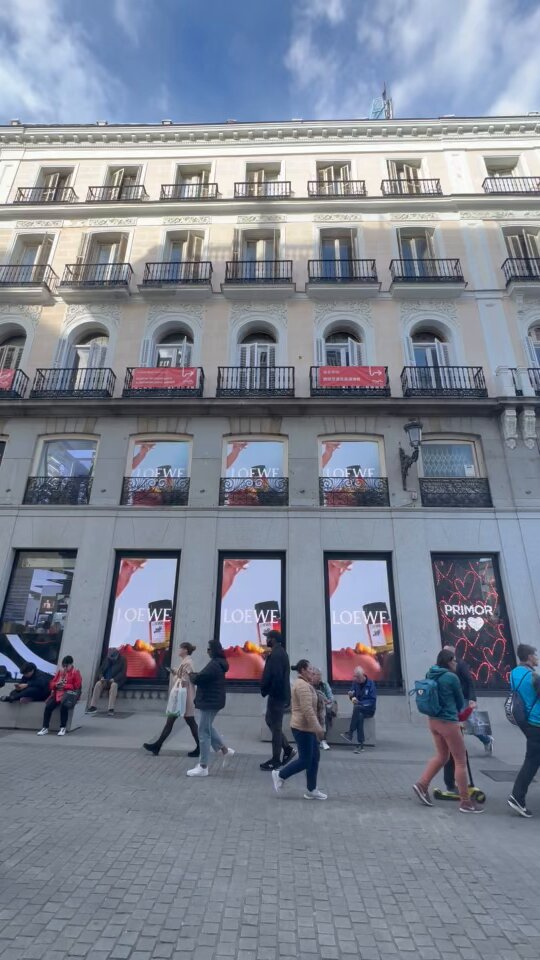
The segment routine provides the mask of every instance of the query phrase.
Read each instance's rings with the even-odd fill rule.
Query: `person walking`
[[[456,675],[460,683],[465,704],[469,706],[474,710],[477,706],[477,700],[473,678],[468,664],[464,661],[456,658]],[[453,755],[451,753],[444,767],[443,774],[446,790],[450,793],[457,794],[458,790],[455,779],[455,767]],[[478,734],[474,735],[483,743],[486,754],[492,756],[494,740],[493,736]],[[455,657],[456,653],[455,647],[449,645],[445,645],[442,650],[449,650]]]
[[[277,769],[290,760],[295,752],[283,733],[283,718],[285,711],[289,706],[291,698],[290,679],[290,665],[289,658],[284,648],[282,634],[276,630],[270,630],[267,635],[267,642],[270,652],[266,659],[261,680],[261,695],[268,698],[265,717],[265,721],[272,734],[272,758],[260,764],[260,769],[266,771]]]
[[[428,806],[433,806],[433,802],[429,794],[429,785],[436,774],[443,768],[451,753],[455,763],[455,776],[460,798],[459,812],[467,814],[483,813],[483,809],[472,802],[469,796],[465,745],[458,714],[466,707],[460,683],[456,674],[456,656],[450,649],[442,649],[439,654],[435,666],[431,667],[426,675],[426,679],[436,681],[440,708],[437,716],[429,716],[428,723],[435,745],[436,753],[428,763],[419,780],[413,785],[413,789],[420,802]]]
[[[526,738],[526,752],[524,761],[515,781],[512,792],[507,801],[508,805],[523,818],[531,818],[532,814],[526,805],[527,792],[540,766],[540,677],[536,670],[539,660],[536,648],[526,644],[519,644],[517,650],[519,665],[510,672],[510,688],[519,694],[525,707],[526,721],[521,728]]]
[[[377,695],[375,683],[367,677],[362,667],[358,666],[354,670],[352,686],[348,693],[349,698],[353,705],[352,715],[348,732],[341,734],[342,739],[352,744],[355,732],[357,737],[357,747],[354,752],[359,753],[364,750],[365,737],[364,732],[364,720],[375,716]]]
[[[193,668],[193,663],[191,657],[196,647],[188,642],[182,642],[179,649],[180,663],[176,669],[171,670],[171,676],[177,684],[186,689],[186,703],[183,717],[192,734],[196,747],[188,753],[188,757],[199,757],[200,751],[198,728],[194,713],[194,702],[195,690],[190,678]],[[166,722],[158,739],[154,742],[147,742],[143,744],[144,749],[157,756],[163,744],[170,734],[179,715],[175,713],[166,713]]]
[[[320,743],[320,748],[325,751],[330,749],[327,739],[328,732],[333,720],[336,703],[332,690],[328,682],[322,679],[322,671],[318,668],[312,667],[313,685],[322,707],[322,716],[323,720],[324,736]]]
[[[313,686],[313,675],[309,660],[301,659],[292,669],[298,673],[298,677],[293,686],[291,697],[291,729],[298,748],[298,756],[279,770],[272,771],[274,789],[278,792],[282,790],[286,781],[291,777],[305,770],[307,787],[304,797],[306,799],[326,800],[328,796],[317,788],[317,776],[320,756],[319,741],[323,740],[324,730],[317,716],[317,694]]]
[[[74,667],[74,661],[72,656],[68,655],[62,659],[61,669],[57,671],[50,683],[51,694],[45,703],[42,729],[37,732],[40,737],[48,734],[51,717],[55,709],[60,708],[60,728],[57,735],[62,736],[66,735],[69,712],[79,700],[82,686],[82,678],[79,670]]]
[[[97,704],[103,692],[109,691],[107,715],[113,716],[118,692],[125,682],[127,677],[127,660],[117,649],[111,647],[99,668],[98,679],[94,687],[90,706],[86,713],[93,714],[97,712]]]
[[[225,682],[225,676],[229,668],[221,643],[217,639],[213,639],[209,642],[207,650],[210,660],[201,672],[190,674],[190,680],[196,686],[195,707],[200,711],[199,720],[200,760],[195,767],[187,771],[187,776],[194,777],[208,777],[208,765],[211,746],[216,753],[221,753],[223,758],[223,767],[234,754],[236,750],[226,746],[219,734],[214,727],[214,721],[218,712],[224,708],[226,701]]]

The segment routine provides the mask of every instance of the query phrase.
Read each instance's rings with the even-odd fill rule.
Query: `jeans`
[[[525,806],[527,792],[530,785],[540,766],[540,726],[528,723],[523,729],[527,741],[525,759],[515,781],[513,789],[513,795],[520,804]]]
[[[359,704],[353,705],[353,711],[350,724],[349,732],[351,739],[353,738],[355,731],[357,735],[358,744],[364,744],[364,720],[372,715],[371,711],[367,710]]]
[[[287,754],[290,749],[290,745],[282,731],[283,717],[287,705],[282,701],[268,697],[265,721],[272,734],[272,762],[275,767],[279,766],[281,762],[281,753]]]
[[[43,719],[43,727],[49,729],[50,722],[52,714],[57,707],[60,707],[60,727],[67,727],[69,711],[68,707],[54,700],[46,702]]]
[[[216,751],[226,747],[220,736],[213,726],[214,719],[219,711],[215,710],[201,710],[200,713],[198,729],[200,742],[200,765],[206,767],[208,766],[210,751],[210,747]]]
[[[110,681],[101,679],[96,682],[94,688],[91,702],[91,706],[97,708],[97,703],[101,696],[104,689],[109,689],[108,707],[109,711],[114,709],[118,691],[119,689],[118,684],[114,681]]]
[[[427,791],[432,779],[446,764],[451,753],[455,763],[455,777],[460,797],[462,803],[469,801],[465,743],[459,722],[440,720],[430,717],[428,722],[436,748],[436,754],[428,763],[417,783]]]
[[[304,770],[306,771],[307,790],[311,791],[317,788],[317,777],[320,755],[319,741],[314,733],[292,729],[292,732],[298,748],[298,756],[292,760],[279,770],[279,775],[282,780],[285,780]]]

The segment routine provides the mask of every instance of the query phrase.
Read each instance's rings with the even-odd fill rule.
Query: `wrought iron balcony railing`
[[[116,186],[89,186],[87,196],[87,202],[126,202],[141,201],[147,199],[148,195],[143,184],[127,184]]]
[[[114,392],[116,377],[113,371],[108,368],[90,368],[82,369],[60,368],[37,368],[30,395],[31,399],[38,398],[59,399],[76,397],[94,399],[103,399],[112,397]]]
[[[315,198],[357,197],[362,197],[366,196],[366,186],[364,180],[343,180],[321,181],[308,181],[308,196]]]
[[[515,281],[523,281],[540,282],[540,257],[528,257],[520,258],[512,257],[507,259],[502,263],[502,268],[505,276],[506,286]]]
[[[371,397],[390,396],[390,389],[387,367],[371,367],[365,366],[355,367],[311,366],[310,371],[310,395],[325,397],[343,397],[347,396],[356,397]]]
[[[405,367],[402,372],[401,377],[402,388],[404,397],[447,397],[467,399],[472,398],[480,399],[488,397],[484,374],[482,367],[457,366],[441,366],[439,367]]]
[[[540,368],[536,367],[531,368],[525,368],[519,371],[515,368],[510,368],[515,392],[516,396],[523,396],[523,382],[520,374],[521,374],[526,372],[529,382],[536,396],[540,396]]]
[[[430,259],[393,259],[390,264],[390,271],[393,283],[421,283],[425,282],[450,283],[464,283],[464,278],[460,262],[458,258]]]
[[[15,204],[70,203],[76,202],[78,198],[72,187],[29,187],[25,188],[18,188],[14,201]]]
[[[160,200],[165,201],[176,201],[197,200],[216,199],[218,196],[218,187],[217,183],[178,183],[174,184],[161,185]]]
[[[128,367],[126,373],[123,392],[123,398],[165,398],[202,397],[204,388],[204,370],[200,367]]]
[[[510,194],[531,194],[540,193],[540,177],[512,177],[489,177],[485,178],[482,185],[485,193]]]
[[[272,366],[250,367],[228,367],[218,367],[217,397],[268,396],[294,396],[295,384],[295,372],[294,367]]]
[[[292,283],[292,276],[293,260],[273,260],[255,261],[239,260],[239,261],[226,261],[225,283],[258,284],[256,285]]]
[[[49,265],[31,265],[8,264],[0,266],[0,287],[47,287],[52,293],[56,290],[58,279],[56,274]]]
[[[5,400],[24,399],[28,387],[29,379],[27,375],[20,369],[8,368],[0,368],[0,401]]]
[[[66,287],[113,288],[128,288],[133,272],[131,265],[125,262],[121,263],[110,263],[104,264],[86,262],[66,265],[59,288]]]
[[[234,194],[235,198],[246,199],[274,199],[287,198],[291,196],[291,181],[274,181],[270,180],[262,182],[235,182],[234,189]]]
[[[146,262],[142,285],[146,287],[168,285],[178,285],[209,284],[212,276],[212,263],[208,261],[188,261],[184,262]]]
[[[92,477],[88,476],[60,477],[36,477],[28,478],[23,504],[48,505],[85,505],[89,503],[92,484]]]
[[[540,396],[540,368],[536,367],[532,368],[528,368],[528,373],[531,385],[535,392],[536,396]]]
[[[309,283],[347,283],[378,284],[378,279],[375,260],[365,259],[321,259],[308,261],[308,275]]]
[[[124,477],[121,500],[122,505],[145,507],[163,507],[184,506],[188,505],[190,478],[186,477]]]
[[[390,506],[388,481],[387,477],[319,477],[319,491],[320,505],[328,507],[347,507]]]
[[[247,478],[220,478],[219,501],[219,506],[287,506],[289,501],[289,481],[287,477],[257,477]]]
[[[419,478],[422,505],[429,507],[462,507],[467,508],[492,507],[492,502],[488,478]]]
[[[412,180],[396,179],[386,179],[381,182],[381,189],[384,196],[442,196],[442,189],[439,179],[416,179]]]

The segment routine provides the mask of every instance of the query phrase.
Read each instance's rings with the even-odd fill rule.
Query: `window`
[[[320,505],[331,507],[380,506],[388,505],[388,488],[387,484],[383,442],[377,438],[359,438],[344,435],[319,439],[319,473]]]
[[[19,367],[24,349],[26,338],[23,334],[20,336],[12,336],[5,339],[0,343],[0,370],[15,370]]]
[[[481,476],[479,469],[476,447],[474,441],[438,440],[423,440],[420,448],[423,478],[473,478]]]
[[[191,338],[186,335],[182,336],[178,333],[173,333],[169,335],[161,338],[159,343],[155,346],[155,367],[185,367],[190,365],[193,344]]]
[[[509,256],[513,258],[521,258],[526,260],[539,258],[538,234],[538,230],[533,230],[524,228],[513,228],[512,230],[504,231],[505,240]]]
[[[532,367],[540,368],[540,324],[531,328],[526,339],[526,348],[528,360]]]
[[[337,331],[317,341],[317,362],[319,366],[333,366],[338,367],[361,366],[363,362],[363,345],[356,336],[351,335],[346,332]]]
[[[238,348],[239,356],[238,358],[240,366],[245,367],[266,368],[275,366],[275,341],[273,337],[264,333],[255,333],[245,337],[242,341]]]
[[[261,267],[256,267],[257,263],[261,265],[264,273],[266,268],[271,276],[275,261],[279,259],[280,235],[278,230],[256,233],[243,233],[240,252],[240,259],[246,262],[247,276],[250,276],[249,265],[253,265],[252,272],[253,278],[261,276]]]
[[[108,345],[108,336],[98,333],[94,333],[83,337],[73,345],[73,369],[80,370],[99,368],[104,367]]]
[[[20,667],[24,661],[34,662],[39,669],[53,676],[59,656],[68,613],[76,556],[76,551],[18,551],[16,556],[2,614],[0,661],[13,676],[20,676]]]
[[[53,241],[53,237],[48,235],[27,235],[17,237],[11,257],[11,264],[20,268],[17,275],[17,281],[22,283],[43,280],[45,268],[49,263]]]
[[[257,195],[256,187],[261,187],[261,196],[265,193],[264,185],[274,183],[278,180],[280,173],[280,166],[271,166],[255,167],[249,164],[247,164],[246,173],[247,182],[254,187],[254,191],[253,195]]]
[[[188,231],[183,233],[173,234],[168,235],[165,250],[165,260],[170,263],[201,262],[204,239],[202,235]]]
[[[507,178],[516,176],[518,161],[516,158],[485,158],[485,163],[487,176],[493,178]]]
[[[41,444],[36,476],[52,478],[73,477],[88,477],[92,475],[94,462],[97,449],[97,441],[85,438],[58,438],[54,439],[44,439]]]
[[[182,165],[177,168],[176,181],[175,181],[177,189],[176,194],[179,198],[183,198],[187,199],[191,198],[208,197],[210,194],[210,187],[209,183],[210,175],[210,166],[186,166]]]
[[[419,181],[421,169],[421,161],[417,160],[408,161],[388,160],[388,174],[390,179],[399,182],[400,192],[405,193],[420,193],[422,185]]]
[[[130,458],[129,477],[157,479],[182,478],[189,477],[189,471],[191,444],[190,440],[177,440],[161,438],[137,438],[133,442]]]
[[[288,504],[287,455],[285,441],[280,439],[254,438],[242,438],[227,438],[224,447],[224,456],[220,494],[220,505],[231,506],[282,506]]]
[[[413,334],[410,338],[411,350],[411,354],[410,358],[413,365],[421,367],[436,369],[436,368],[449,365],[450,361],[448,344],[444,342],[439,335],[427,331]]]
[[[107,175],[106,186],[115,189],[111,191],[111,199],[120,200],[128,200],[133,199],[137,192],[136,188],[140,184],[141,166],[135,166],[133,167],[117,167],[109,168]]]
[[[399,255],[401,260],[401,268],[404,277],[410,276],[411,278],[422,277],[430,278],[433,274],[433,265],[429,262],[434,258],[433,239],[431,232],[424,230],[398,230]]]
[[[326,194],[330,195],[342,192],[342,184],[350,180],[350,164],[346,162],[337,162],[330,164],[325,163],[317,163],[317,186],[319,194]]]
[[[70,181],[73,174],[73,168],[64,168],[56,170],[48,168],[40,170],[37,186],[44,189],[44,191],[42,199],[46,202],[62,201],[64,199],[66,188],[70,186]]]
[[[321,232],[320,239],[320,255],[322,262],[322,277],[330,279],[340,278],[350,278],[353,274],[353,266],[352,261],[355,257],[355,246],[356,232],[352,230],[346,230],[338,231],[326,230]]]

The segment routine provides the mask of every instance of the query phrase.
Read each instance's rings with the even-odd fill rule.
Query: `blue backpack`
[[[420,713],[430,717],[437,717],[441,712],[441,707],[438,684],[435,679],[425,679],[415,681],[414,689],[410,691],[410,696],[414,695],[417,708]]]

